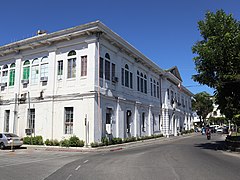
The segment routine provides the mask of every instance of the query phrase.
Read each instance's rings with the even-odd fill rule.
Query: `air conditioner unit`
[[[31,128],[26,128],[25,131],[26,135],[31,135],[33,133],[33,129]]]
[[[27,93],[23,93],[23,95],[22,93],[20,99],[25,100],[26,100],[27,96]]]
[[[40,80],[42,82],[48,81],[48,77],[41,77]]]
[[[112,131],[111,124],[106,124],[106,133],[108,134],[112,134]]]
[[[21,83],[24,85],[29,84],[29,80],[28,79],[24,79],[20,81],[22,82]]]
[[[116,83],[117,81],[118,83],[118,77],[112,77],[112,82]]]
[[[7,86],[7,82],[2,82],[1,84],[0,82],[0,87],[6,87]]]

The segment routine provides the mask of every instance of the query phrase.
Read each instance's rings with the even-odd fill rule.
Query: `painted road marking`
[[[78,171],[81,166],[80,164],[75,170]]]
[[[66,180],[69,180],[72,175],[71,173],[67,178]]]
[[[83,162],[84,164],[88,162],[88,160],[86,160]]]

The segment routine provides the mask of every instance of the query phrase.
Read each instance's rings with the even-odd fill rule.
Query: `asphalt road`
[[[240,179],[240,155],[221,151],[221,141],[225,139],[220,135],[213,135],[212,139],[208,141],[205,136],[199,135],[197,136],[189,137],[180,139],[162,142],[156,142],[151,145],[131,148],[126,148],[122,150],[102,153],[90,154],[82,159],[67,164],[48,177],[47,180],[118,180],[195,180],[236,180]]]
[[[240,179],[240,154],[237,154],[221,151],[221,143],[225,138],[220,135],[214,135],[212,139],[208,141],[205,136],[197,135],[198,136],[180,137],[175,137],[168,139],[164,139],[124,146],[123,149],[117,148],[113,151],[105,150],[101,152],[69,152],[53,151],[37,150],[19,149],[14,152],[7,150],[0,151],[0,180],[40,180],[44,179],[49,180],[103,180],[111,179],[116,180],[149,180],[153,179],[160,180],[208,180],[236,180]]]

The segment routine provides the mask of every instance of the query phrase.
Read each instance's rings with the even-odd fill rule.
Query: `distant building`
[[[162,133],[167,136],[176,134],[182,130],[191,128],[193,120],[191,106],[191,98],[193,94],[182,85],[182,80],[176,66],[166,71],[158,66],[110,29],[100,22],[94,22],[48,34],[44,33],[33,37],[9,44],[0,47],[0,89],[0,131],[13,132],[23,137],[28,134],[41,135],[45,139],[61,139],[76,135],[87,143],[101,141],[101,137],[108,136],[125,138],[132,136],[142,136]]]

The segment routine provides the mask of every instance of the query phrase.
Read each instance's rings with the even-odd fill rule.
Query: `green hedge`
[[[111,145],[114,144],[119,144],[126,143],[130,142],[139,141],[143,140],[156,138],[163,137],[163,134],[159,134],[157,135],[145,136],[139,137],[135,138],[137,137],[129,137],[124,139],[120,138],[115,138],[109,139],[106,137],[104,137],[102,138],[100,143],[96,142],[94,142],[90,144],[92,148],[98,147]]]
[[[68,139],[64,139],[60,141],[60,146],[67,147],[83,147],[84,145],[84,141],[79,139],[78,137],[74,136],[73,136]]]
[[[46,139],[45,143],[44,141],[45,145],[50,146],[59,146],[60,144],[58,140],[57,139],[53,140]]]
[[[33,145],[43,145],[44,143],[43,144],[43,140],[42,136],[38,136],[32,137],[28,136],[23,138],[23,142],[24,144]]]

